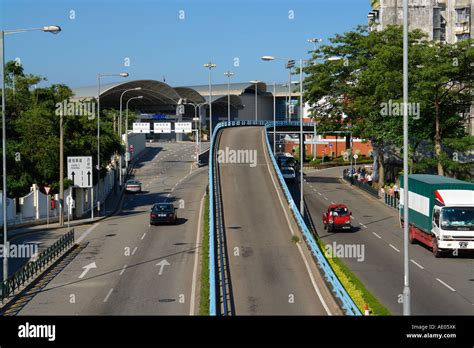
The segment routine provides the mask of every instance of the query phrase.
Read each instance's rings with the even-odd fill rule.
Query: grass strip
[[[203,217],[203,228],[201,260],[201,281],[200,296],[199,315],[209,315],[209,197],[206,193],[205,199],[205,203]]]
[[[364,313],[366,303],[369,305],[370,315],[381,316],[386,316],[391,315],[391,312],[373,295],[353,272],[337,257],[327,257],[326,252],[325,254],[326,248],[325,243],[318,238],[316,239],[322,251],[339,280],[361,312]]]

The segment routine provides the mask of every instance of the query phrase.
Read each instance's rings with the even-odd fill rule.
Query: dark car
[[[162,223],[170,223],[177,224],[177,214],[176,209],[172,203],[157,203],[153,205],[150,214],[150,225],[156,225]]]

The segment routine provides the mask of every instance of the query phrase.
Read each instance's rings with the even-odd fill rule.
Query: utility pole
[[[59,176],[60,174],[59,183],[60,181],[59,202],[59,226],[64,226],[64,117],[64,113],[61,109],[60,118],[60,152],[59,157],[60,165],[59,167],[60,171]]]

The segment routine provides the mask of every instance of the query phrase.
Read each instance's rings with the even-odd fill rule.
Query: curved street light
[[[7,226],[8,222],[7,211],[7,181],[6,158],[6,114],[5,81],[5,52],[4,39],[5,35],[33,31],[39,31],[48,32],[56,34],[60,32],[61,28],[55,25],[50,26],[45,26],[38,28],[22,29],[4,30],[0,30],[0,74],[2,94],[2,158],[3,162],[2,167],[3,182],[2,191],[2,205],[3,227],[3,240],[4,248],[7,249],[8,235],[8,231]],[[8,260],[7,253],[4,253],[3,260],[3,279],[5,282],[8,278]],[[61,157],[60,168],[63,164],[62,157],[63,155],[61,147],[60,154]],[[61,116],[60,125],[62,128],[62,118]],[[60,137],[62,141],[62,131]],[[62,209],[62,200],[60,206]]]
[[[211,75],[211,71],[212,69],[217,67],[218,66],[210,61],[202,66],[206,67],[205,68],[209,69],[209,75],[208,79],[209,87],[209,107],[210,125],[210,134],[212,137],[212,92]]]

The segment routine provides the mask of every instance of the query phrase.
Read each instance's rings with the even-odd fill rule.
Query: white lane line
[[[390,247],[396,251],[400,253],[400,250],[396,248],[396,247],[391,244],[389,244]]]
[[[452,291],[455,292],[456,290],[440,279],[438,278],[436,278],[436,280],[445,286]]]
[[[411,262],[421,269],[423,269],[425,268],[412,259],[410,259]]]
[[[191,291],[190,306],[190,315],[195,315],[195,293],[197,284],[197,273],[199,261],[199,250],[200,236],[202,220],[202,214],[205,195],[203,195],[200,205],[198,222],[196,242],[195,254],[193,270],[192,283]]]
[[[326,200],[328,200],[328,198],[326,197],[323,198]]]
[[[77,244],[81,243],[83,239],[95,229],[99,224],[100,223],[95,223],[95,224],[85,231],[76,241]]]
[[[374,232],[372,232],[377,238],[382,239],[382,237],[376,233]]]
[[[317,295],[327,314],[333,316],[321,293],[318,287],[308,263],[300,246],[297,242],[296,244],[304,262],[310,277],[310,279]],[[285,216],[289,228],[292,235],[295,235],[293,228],[287,213],[285,207],[284,203],[277,186],[274,176],[270,167],[268,159],[266,161],[267,169],[269,173],[276,192],[279,199],[280,204]],[[264,137],[262,135],[262,145],[266,154],[266,149],[264,141]]]
[[[321,196],[322,195],[319,191],[318,194],[319,195]]]
[[[104,303],[107,302],[114,289],[112,287],[107,294],[103,301]]]
[[[351,219],[355,219],[355,217],[351,215],[350,217]]]
[[[124,272],[127,267],[127,265],[125,264],[122,269],[120,273],[118,274],[123,275]]]
[[[335,202],[331,201],[331,204],[335,204]]]
[[[133,250],[131,255],[135,255],[134,254],[138,248],[139,247],[135,247]]]
[[[366,228],[368,227],[363,224],[364,223],[359,222],[359,223],[362,227]]]
[[[141,240],[143,240],[145,238],[146,234],[146,232],[142,235]]]

